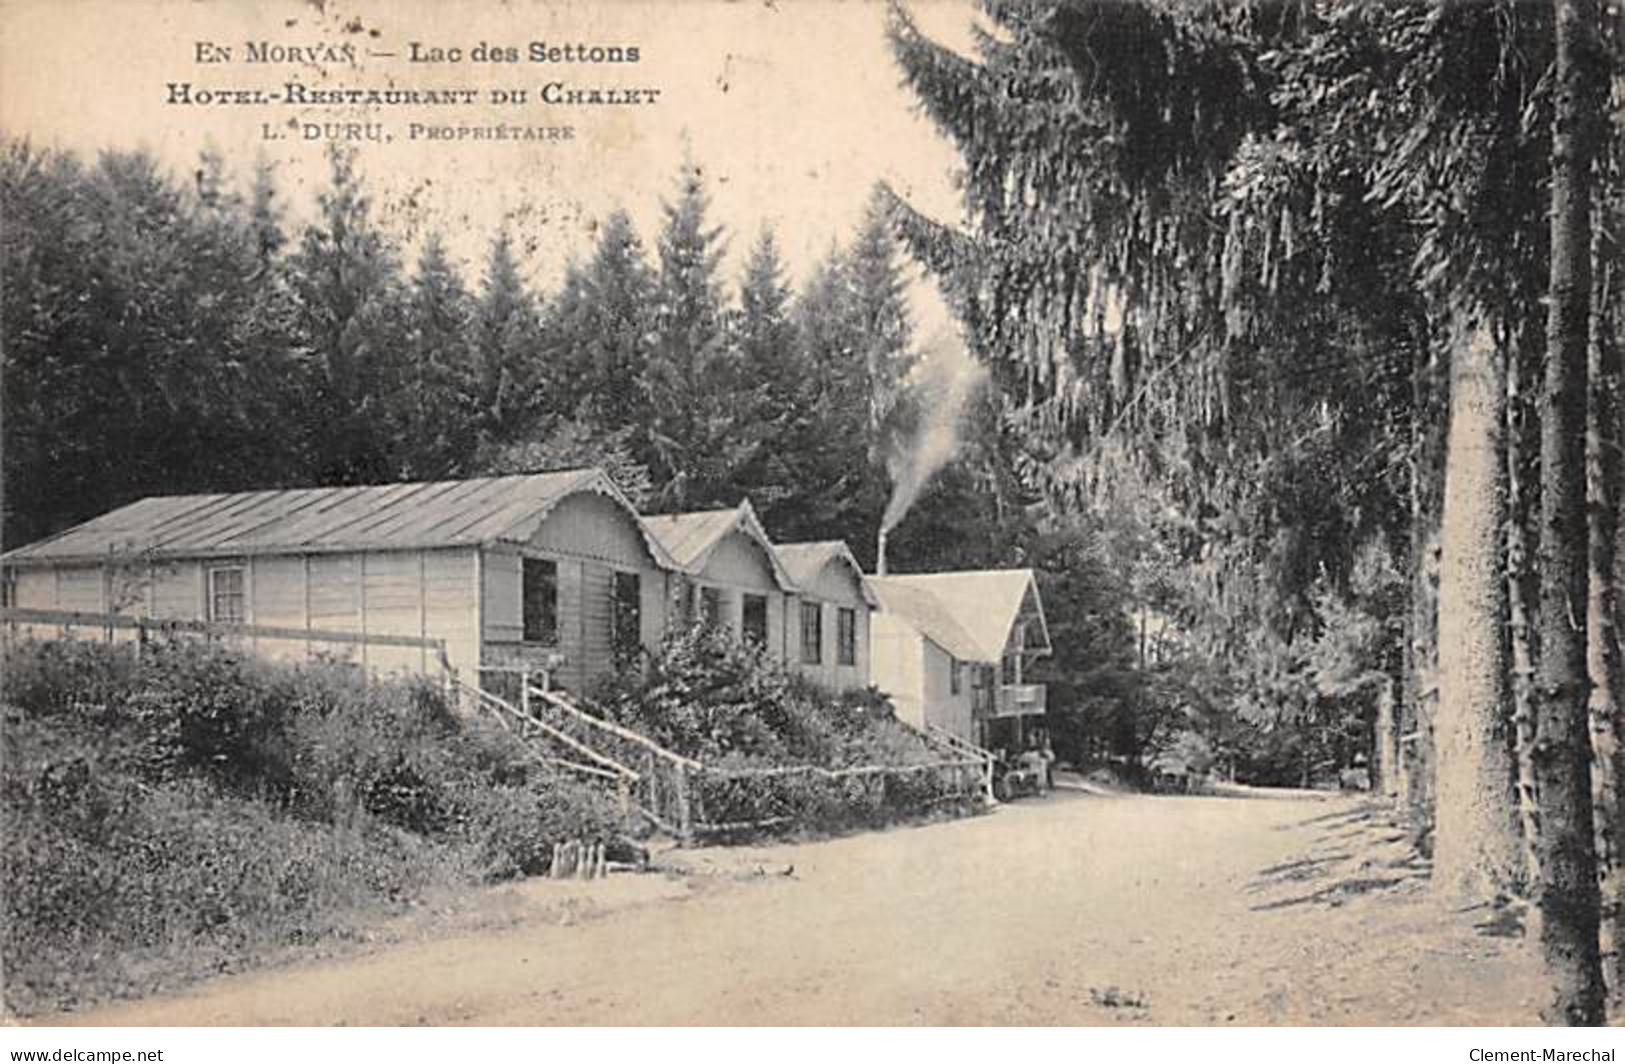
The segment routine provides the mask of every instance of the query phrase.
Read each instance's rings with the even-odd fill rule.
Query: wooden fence
[[[589,713],[546,685],[545,673],[527,673],[522,682],[523,698],[518,707],[484,690],[470,696],[510,726],[553,743],[559,752],[547,760],[615,785],[624,802],[632,804],[657,827],[687,844],[702,836],[766,828],[796,821],[826,802],[829,809],[867,806],[879,812],[892,800],[919,807],[944,802],[981,802],[991,795],[991,758],[952,751],[940,759],[912,765],[870,765],[836,769],[805,765],[764,768],[720,768],[671,751],[638,732]]]
[[[430,651],[448,679],[456,674],[447,657],[445,641],[437,638],[348,631],[144,617],[132,615],[13,607],[0,608],[0,622],[8,639],[23,634],[37,635],[40,628],[67,637],[83,632],[91,632],[112,643],[120,632],[131,632],[137,649],[157,637],[186,636],[227,640],[259,639],[350,646],[395,647]]]

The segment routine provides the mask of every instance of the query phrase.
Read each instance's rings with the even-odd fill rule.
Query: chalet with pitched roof
[[[744,639],[753,640],[780,658],[787,656],[789,608],[798,589],[747,499],[729,509],[647,516],[642,519],[643,526],[686,576],[686,589],[678,593],[673,617],[702,618]]]
[[[1031,660],[1050,653],[1049,635],[1034,574],[1030,569],[965,571],[899,576],[869,576],[863,581],[878,604],[872,620],[871,671],[873,683],[891,697],[900,718],[919,727],[936,727],[989,749],[1019,749],[1046,708],[1046,688],[1025,681]]]
[[[870,659],[871,617],[876,601],[865,583],[863,570],[844,541],[830,541],[778,545],[775,550],[799,590],[788,608],[792,635],[785,649],[786,660],[811,679],[834,691],[866,688],[871,682]]]

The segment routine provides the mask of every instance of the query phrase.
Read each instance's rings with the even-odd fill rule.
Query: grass
[[[606,841],[620,828],[619,812],[604,794],[534,764],[505,732],[456,717],[436,690],[418,681],[369,681],[340,662],[287,666],[261,662],[221,646],[189,641],[149,646],[138,661],[131,649],[69,640],[15,644],[4,649],[4,730],[0,796],[5,841],[0,856],[0,954],[5,958],[5,1008],[16,1015],[74,1007],[109,997],[143,995],[206,972],[241,966],[268,952],[346,942],[377,917],[401,911],[435,891],[498,881],[545,870],[554,842],[573,838]]]

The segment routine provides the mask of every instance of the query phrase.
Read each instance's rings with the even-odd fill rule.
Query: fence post
[[[530,674],[528,668],[520,670],[521,686],[521,708],[526,717],[532,716],[530,685],[529,678]]]
[[[691,820],[688,782],[688,765],[679,762],[676,766],[676,794],[679,838],[685,846],[693,842],[693,825]]]

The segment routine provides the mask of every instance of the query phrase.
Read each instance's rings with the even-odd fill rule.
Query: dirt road
[[[513,926],[497,931],[389,948],[369,956],[223,978],[180,996],[42,1020],[105,1024],[1101,1024],[1516,1024],[1536,1022],[1524,944],[1480,915],[1436,909],[1396,833],[1350,798],[1094,797],[1062,792],[1047,799],[1010,804],[987,816],[809,844],[680,854],[699,872],[683,879],[623,876],[602,884],[532,883],[492,895],[529,906]]]

